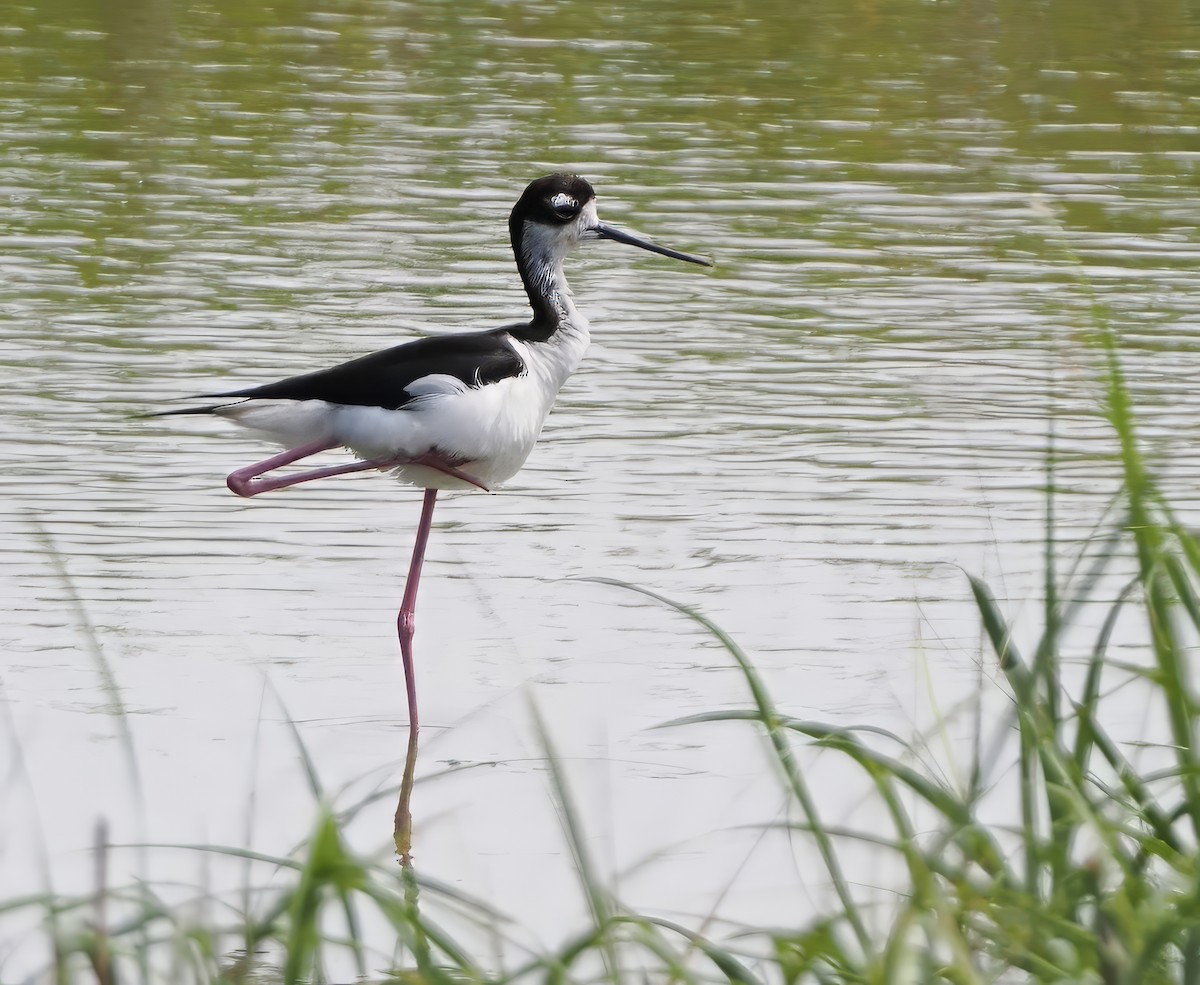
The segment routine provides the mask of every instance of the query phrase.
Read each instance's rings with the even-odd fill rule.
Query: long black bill
[[[660,246],[639,238],[603,223],[598,223],[593,230],[600,238],[608,239],[621,243],[633,246],[661,255],[679,260],[706,266],[713,266],[712,260],[676,251]]]

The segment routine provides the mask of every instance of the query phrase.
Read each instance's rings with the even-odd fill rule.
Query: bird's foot
[[[418,456],[397,458],[379,467],[385,469],[413,465],[429,468],[466,483],[486,492],[491,492],[490,488],[477,478],[462,470],[459,466],[465,463],[463,459],[453,459],[440,452],[434,450]]]
[[[320,452],[336,447],[332,442],[314,442],[294,449],[290,449],[264,461],[244,467],[233,472],[227,477],[227,487],[237,495],[248,498],[271,490],[288,486],[307,479],[320,477],[311,472],[301,473],[282,477],[264,478],[265,473],[270,472]],[[329,470],[315,470],[324,474]]]

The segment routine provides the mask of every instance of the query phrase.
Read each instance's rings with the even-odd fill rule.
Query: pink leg
[[[293,463],[301,459],[335,447],[332,443],[314,442],[281,453],[267,460],[236,470],[227,477],[227,487],[238,496],[249,497],[277,486],[271,484],[279,480],[265,480],[258,478],[264,473]]]
[[[415,630],[415,604],[437,493],[437,489],[426,489],[421,516],[414,544],[413,552],[397,624],[407,691],[411,730],[415,732],[418,724],[412,649],[412,641]]]
[[[376,467],[384,468],[401,465],[417,465],[427,467],[465,482],[489,493],[490,489],[475,477],[459,469],[451,460],[436,452],[430,452],[411,458],[394,459]],[[427,493],[434,490],[426,490]]]
[[[248,498],[262,493],[321,478],[374,469],[385,469],[405,465],[419,465],[439,471],[486,491],[490,491],[482,482],[459,469],[448,460],[432,451],[415,457],[380,458],[311,470],[273,478],[262,478],[263,474],[293,463],[303,458],[334,448],[337,444],[316,442],[278,454],[267,460],[236,470],[227,477],[227,487],[237,495]]]
[[[437,489],[426,489],[405,589],[397,621],[397,627],[406,687],[409,717],[408,750],[395,822],[396,848],[403,862],[410,860],[411,844],[411,822],[410,799],[414,779],[419,725],[412,644],[415,628],[415,605],[424,558],[429,536],[437,493]]]

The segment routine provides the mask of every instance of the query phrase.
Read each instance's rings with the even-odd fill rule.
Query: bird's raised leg
[[[268,479],[260,478],[265,473],[277,469],[336,446],[329,442],[313,442],[294,449],[290,449],[261,462],[246,466],[231,473],[227,478],[227,487],[238,496],[249,497],[289,484],[288,477]]]
[[[338,447],[335,443],[314,442],[279,454],[267,460],[236,470],[227,477],[227,486],[234,494],[247,498],[266,492],[321,478],[375,469],[382,470],[407,465],[419,465],[435,470],[475,486],[485,491],[491,491],[481,481],[457,468],[453,462],[436,452],[428,452],[417,456],[370,459],[281,476],[265,478],[264,474],[323,451]]]
[[[412,458],[397,458],[376,467],[383,468],[406,465],[416,465],[426,467],[463,481],[485,492],[491,492],[490,488],[477,478],[459,469],[454,461],[436,451],[432,451]]]
[[[406,687],[409,717],[409,732],[407,752],[394,828],[396,849],[402,864],[407,865],[411,863],[411,839],[412,823],[410,803],[414,780],[419,726],[412,644],[415,627],[415,606],[424,557],[429,536],[437,493],[437,489],[426,489],[404,593],[398,617],[397,627]]]

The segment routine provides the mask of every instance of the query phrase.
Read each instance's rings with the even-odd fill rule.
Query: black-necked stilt
[[[517,265],[534,314],[531,321],[491,330],[426,338],[410,342],[327,369],[265,385],[211,395],[234,402],[166,412],[170,414],[212,414],[264,433],[289,449],[273,457],[230,473],[226,484],[236,494],[247,497],[318,478],[371,469],[387,471],[426,490],[398,624],[410,713],[410,742],[415,749],[417,711],[411,649],[417,589],[438,489],[489,488],[514,476],[530,454],[560,388],[580,362],[589,341],[589,324],[574,306],[562,266],[565,255],[583,240],[609,239],[688,262],[709,265],[709,260],[660,247],[608,226],[597,217],[593,186],[576,174],[556,173],[530,182],[510,214],[509,229]],[[360,456],[357,462],[283,475],[267,475],[319,452],[343,446]]]

